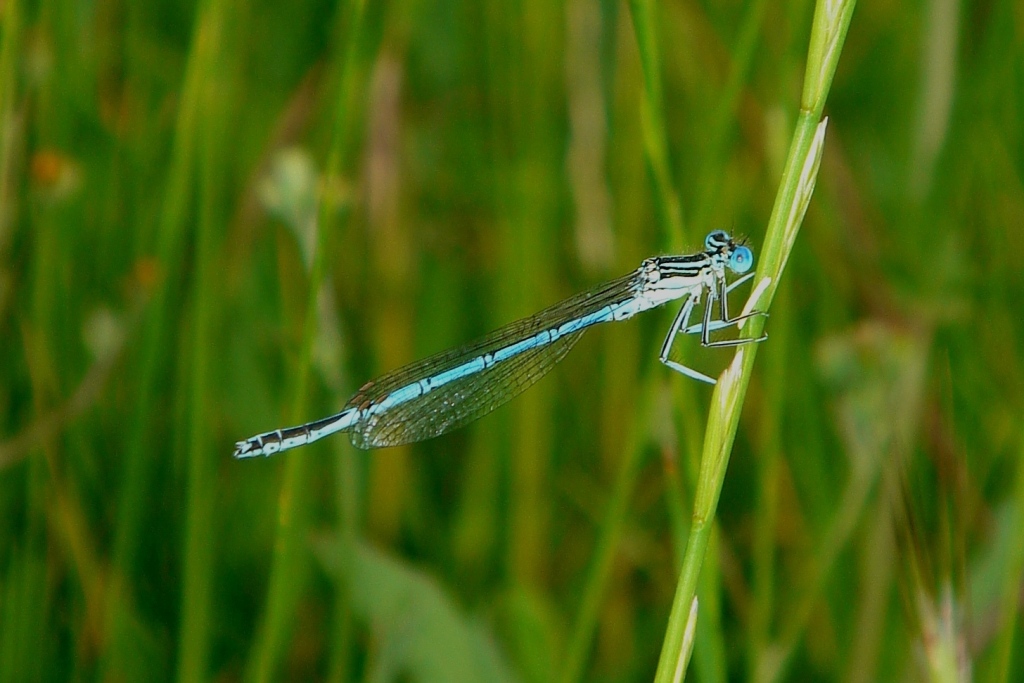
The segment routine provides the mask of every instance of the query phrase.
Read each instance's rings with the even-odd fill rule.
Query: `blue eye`
[[[729,257],[729,267],[736,273],[741,274],[749,271],[753,264],[753,255],[750,249],[745,246],[738,246]]]
[[[729,235],[725,232],[721,230],[716,230],[711,232],[706,236],[705,243],[706,250],[713,251],[727,245],[730,240]]]

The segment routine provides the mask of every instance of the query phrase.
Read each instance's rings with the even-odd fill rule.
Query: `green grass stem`
[[[651,368],[638,393],[639,406],[634,415],[613,488],[592,557],[585,576],[581,602],[574,620],[559,679],[564,683],[573,683],[583,677],[600,611],[612,573],[612,568],[645,446],[649,439],[647,424],[658,393],[657,368]],[[665,123],[660,53],[654,0],[630,0],[630,11],[641,64],[642,79],[641,112],[641,130],[645,158],[650,175],[663,239],[666,244],[679,245],[683,243],[684,229],[681,205],[673,183]],[[684,499],[679,472],[674,470],[666,475],[669,505],[677,504]],[[692,391],[683,389],[683,399],[691,406],[694,402]]]
[[[748,83],[754,62],[761,29],[768,4],[767,0],[755,0],[747,6],[741,22],[728,77],[717,105],[712,113],[708,127],[707,140],[700,162],[700,195],[694,204],[695,214],[690,222],[695,231],[699,233],[710,230],[709,219],[720,202],[720,189],[723,182],[726,168],[725,160],[729,135],[735,128],[741,94]]]
[[[15,105],[18,82],[18,68],[22,37],[22,22],[20,1],[11,0],[1,7],[3,40],[0,44],[0,124],[4,129],[11,130],[18,124],[15,118]],[[6,224],[12,220],[12,210],[14,209],[15,189],[12,184],[16,148],[14,135],[2,135],[0,139],[0,202],[4,207],[0,213],[0,257],[5,256],[9,239]],[[6,297],[0,297],[0,314],[4,311]]]
[[[192,317],[189,390],[189,406],[180,427],[188,436],[188,482],[183,560],[184,569],[177,674],[180,683],[206,680],[209,653],[216,522],[216,466],[219,450],[211,443],[208,400],[213,365],[212,330],[218,305],[217,268],[219,226],[223,224],[223,216],[218,213],[223,205],[224,150],[223,139],[227,132],[227,113],[218,94],[225,88],[225,63],[218,62],[215,71],[208,72],[202,89],[203,117],[199,134],[198,217],[195,241],[196,264],[192,295]],[[223,1],[215,0],[204,10],[205,44],[213,46],[225,44],[226,5]]]
[[[573,683],[582,679],[602,603],[605,596],[629,506],[647,443],[649,442],[650,418],[658,392],[656,388],[659,382],[659,367],[652,365],[639,392],[640,401],[629,428],[628,436],[612,492],[606,507],[598,538],[586,573],[581,601],[576,614],[559,678],[562,683]]]
[[[772,345],[765,349],[766,398],[761,404],[762,413],[759,420],[759,447],[754,450],[759,480],[755,519],[753,549],[753,566],[750,647],[748,653],[749,680],[754,680],[762,658],[766,656],[775,601],[776,530],[778,517],[782,448],[781,426],[785,417],[783,410],[786,362],[792,318],[788,305],[791,300],[788,281],[782,284],[777,295],[781,305],[772,317]]]
[[[654,197],[659,210],[658,215],[663,231],[677,248],[684,234],[684,226],[681,206],[672,177],[665,120],[661,64],[654,0],[630,0],[631,17],[640,57],[643,77],[643,92],[641,102],[641,122],[644,150],[654,186]]]
[[[1005,574],[1002,588],[1003,598],[1001,602],[1004,612],[1000,617],[1000,628],[997,636],[992,665],[992,682],[1005,682],[1010,680],[1015,651],[1019,661],[1019,647],[1016,652],[1013,646],[1015,641],[1020,639],[1017,630],[1019,615],[1020,576],[1024,575],[1024,545],[1018,544],[1010,550],[1009,570]],[[1014,530],[1024,528],[1024,438],[1022,438],[1015,479],[1015,497],[1013,502],[1016,521],[1013,525]]]
[[[830,2],[822,0],[816,6],[800,113],[766,235],[749,305],[755,310],[768,311],[812,195],[823,150],[826,121],[822,119],[822,113],[856,2]],[[749,345],[739,348],[732,363],[721,376],[713,394],[706,433],[690,536],[656,675],[658,683],[678,680],[675,668],[681,657],[686,620],[696,589],[744,400],[758,347]],[[746,328],[746,334],[753,338],[765,327],[763,319],[755,319]]]
[[[304,514],[309,467],[306,453],[297,453],[298,457],[288,459],[279,496],[277,529],[265,610],[250,662],[249,679],[258,683],[265,683],[277,677],[282,654],[293,621],[296,604],[307,579],[303,564],[308,551]],[[316,228],[316,246],[309,274],[308,291],[300,349],[296,365],[290,423],[301,423],[307,413],[312,351],[319,320],[317,301],[326,277],[327,249],[336,220],[336,198],[325,191]],[[342,8],[339,38],[339,82],[331,146],[326,167],[326,178],[337,178],[345,164],[345,156],[353,123],[352,96],[357,70],[357,60],[364,5],[363,0],[355,0]]]
[[[192,195],[191,186],[195,179],[194,163],[199,132],[198,123],[202,110],[202,90],[205,74],[210,73],[221,56],[217,52],[218,44],[200,39],[208,29],[206,13],[199,13],[186,66],[174,132],[173,146],[165,182],[155,244],[146,244],[140,257],[147,258],[152,248],[157,280],[143,320],[133,374],[137,379],[138,397],[135,401],[118,500],[113,552],[113,575],[106,595],[104,676],[120,677],[130,669],[133,645],[120,634],[130,634],[131,597],[125,590],[133,581],[142,533],[145,504],[157,462],[150,456],[158,385],[169,363],[167,341],[173,322],[174,285],[180,273],[187,229],[187,214]]]

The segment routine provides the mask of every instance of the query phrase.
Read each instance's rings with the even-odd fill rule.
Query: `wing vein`
[[[479,340],[457,349],[443,352],[398,369],[363,387],[347,404],[361,410],[349,433],[353,444],[361,448],[376,448],[414,442],[445,433],[485,415],[531,386],[563,358],[590,325],[613,319],[614,306],[634,299],[641,285],[636,272],[560,302],[534,315],[509,324]],[[563,333],[553,340],[537,337],[547,331],[556,332],[566,322],[586,317],[586,324]],[[425,392],[421,380],[444,378],[444,384],[431,384]],[[497,352],[514,346],[523,346],[500,360]],[[594,315],[607,307],[606,315]]]

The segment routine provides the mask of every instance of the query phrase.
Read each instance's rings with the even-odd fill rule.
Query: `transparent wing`
[[[461,378],[381,413],[372,415],[359,422],[350,433],[353,444],[361,448],[377,448],[413,442],[433,437],[465,425],[492,411],[532,385],[551,369],[572,347],[584,332],[580,331],[563,337],[552,343],[526,351],[488,370]]]
[[[526,389],[548,372],[574,345],[588,326],[613,319],[612,307],[633,299],[637,290],[632,273],[561,302],[530,317],[514,322],[467,346],[438,354],[404,367],[367,384],[350,400],[347,407],[357,408],[360,412],[350,431],[352,443],[361,449],[399,445],[434,437],[466,424],[490,412]],[[388,398],[421,390],[415,385],[422,380],[443,377],[447,373],[458,374],[453,379],[389,406]],[[538,341],[532,347],[528,341],[561,327],[564,331],[553,341]],[[522,351],[512,352],[517,344],[523,344]],[[577,328],[571,321],[581,321]]]

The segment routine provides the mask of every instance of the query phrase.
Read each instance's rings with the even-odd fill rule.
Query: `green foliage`
[[[85,680],[677,680],[693,646],[688,680],[1022,680],[1019,606],[1024,565],[1024,317],[1024,41],[1019,2],[857,3],[840,2],[474,1],[148,2],[0,1],[0,681]],[[772,315],[740,331],[770,339],[737,355],[682,340],[673,355],[724,379],[714,391],[678,377],[655,359],[673,310],[593,330],[546,380],[470,428],[415,446],[362,453],[340,436],[263,462],[231,459],[235,439],[334,412],[367,379],[438,350],[457,345],[666,252],[692,252],[715,227],[748,237],[757,259],[757,305]],[[734,312],[752,290],[735,292]]]
[[[483,680],[500,682],[512,680],[510,672],[489,635],[480,625],[457,611],[451,598],[420,570],[404,565],[361,542],[325,541],[318,544],[319,555],[327,569],[338,581],[340,590],[348,592],[353,615],[372,631],[375,651],[366,679],[372,681],[390,681],[400,677],[427,682],[470,683]]]

